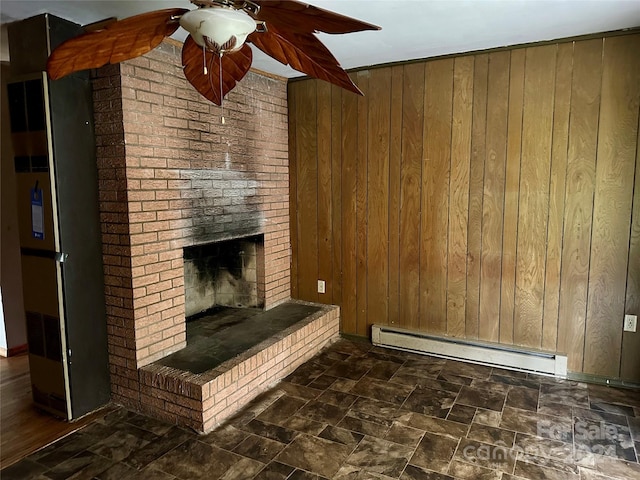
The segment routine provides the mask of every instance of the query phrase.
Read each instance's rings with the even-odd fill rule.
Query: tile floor
[[[119,480],[266,479],[539,479],[640,479],[640,393],[547,378],[378,348],[341,339],[247,407],[228,423],[209,435],[199,435],[128,411],[121,408],[0,472],[1,479],[115,479]]]

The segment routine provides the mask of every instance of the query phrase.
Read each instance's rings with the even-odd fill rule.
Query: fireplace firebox
[[[238,238],[184,248],[185,300],[185,314],[187,319],[200,316],[219,306],[242,308],[264,308],[264,235],[257,235],[248,237]]]

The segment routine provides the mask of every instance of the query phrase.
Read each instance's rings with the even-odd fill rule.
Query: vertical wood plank
[[[297,199],[297,151],[296,147],[297,141],[297,132],[296,128],[297,120],[295,107],[300,101],[298,91],[300,87],[300,82],[288,83],[287,95],[287,99],[289,107],[288,138],[289,152],[288,151],[289,165],[289,177],[290,181],[289,190],[290,237],[292,255],[291,258],[291,294],[292,298],[299,298],[299,291],[298,284],[299,280],[298,265],[299,258],[298,245],[298,222]]]
[[[370,72],[367,70],[357,72],[358,86],[365,95],[358,98],[358,134],[356,182],[357,183],[356,202],[357,213],[356,218],[357,242],[356,259],[356,275],[357,335],[367,336],[367,253],[368,249],[367,224],[368,192],[367,188],[368,168],[367,130],[368,124],[368,92]]]
[[[625,314],[633,314],[637,315],[640,310],[640,196],[640,131],[639,129],[636,141],[635,181],[633,202],[632,223],[630,231],[630,244],[628,256],[628,265],[625,307]],[[640,336],[633,332],[623,332],[621,359],[621,368],[620,377],[625,380],[636,382],[640,382]]]
[[[546,242],[540,239],[546,239],[548,218],[548,198],[550,171],[555,75],[555,68],[548,68],[556,64],[556,45],[528,48],[526,52],[526,61],[522,139],[522,143],[516,274],[514,343],[540,349],[542,341],[542,322],[545,272]]]
[[[322,303],[331,303],[332,299],[333,285],[332,279],[333,275],[332,269],[333,265],[332,240],[332,215],[331,166],[332,140],[331,135],[332,131],[331,124],[331,83],[319,81],[316,87],[317,121],[317,189],[318,193],[317,202],[317,236],[318,266],[318,276],[316,280],[321,279],[325,281],[325,294],[318,294],[318,300]]]
[[[583,373],[613,377],[619,376],[622,333],[621,322],[624,316],[630,230],[638,121],[638,110],[640,103],[640,63],[638,59],[640,48],[640,35],[611,37],[604,40],[602,87],[596,169],[596,184],[594,204],[585,345]]]
[[[571,109],[569,128],[563,245],[558,334],[558,351],[568,354],[568,370],[577,372],[582,371],[591,237],[598,121],[600,100],[602,63],[602,39],[575,42],[574,50]]]
[[[341,138],[342,170],[342,224],[341,228],[342,236],[342,254],[343,262],[341,314],[343,333],[357,334],[356,323],[356,260],[357,242],[356,219],[357,212],[356,207],[356,199],[357,187],[356,183],[358,134],[358,98],[355,94],[346,93],[342,95]],[[357,83],[357,78],[354,74],[351,79]]]
[[[482,238],[483,186],[485,163],[485,152],[486,119],[488,84],[488,54],[480,54],[475,57],[474,74],[474,81],[473,114],[469,192],[467,254],[467,276],[466,325],[465,330],[467,338],[473,339],[478,338],[479,319],[481,246]]]
[[[316,116],[316,90],[317,80],[302,82],[299,90],[302,101],[297,102],[295,116],[297,123],[296,129],[297,183],[298,240],[299,262],[298,268],[299,282],[299,294],[301,299],[314,302],[318,301],[317,287],[318,263],[317,236],[318,232],[317,217],[317,205],[318,199],[317,190],[317,139]]]
[[[400,285],[400,323],[402,327],[418,329],[419,323],[420,239],[420,190],[421,186],[424,109],[424,84],[425,67],[424,62],[404,65],[402,133],[401,189],[400,196]]]
[[[421,239],[421,275],[420,279],[421,299],[421,328],[430,332],[442,334],[446,332],[447,296],[447,262],[450,158],[453,82],[453,58],[427,62],[425,73],[425,109],[422,190],[421,198],[422,206]]]
[[[402,147],[402,116],[404,67],[399,65],[392,67],[391,104],[391,121],[389,171],[389,293],[389,307],[388,324],[398,326],[400,317],[400,309],[399,284],[401,272],[400,267],[400,198]]]
[[[466,289],[466,267],[468,214],[469,200],[469,180],[473,94],[474,56],[456,57],[454,65],[453,106],[452,118],[451,163],[449,215],[448,275],[447,320],[447,335],[458,337],[465,337]]]
[[[369,79],[368,102],[367,148],[368,152],[367,187],[368,194],[367,217],[367,302],[368,320],[367,325],[385,323],[388,317],[389,273],[389,173],[391,94],[391,68],[379,68],[372,71]]]
[[[341,229],[342,219],[342,205],[341,174],[342,168],[341,129],[342,89],[335,85],[331,85],[331,176],[332,216],[332,272],[333,276],[332,281],[332,303],[338,305],[342,304],[342,233]]]
[[[508,105],[509,78],[510,52],[496,52],[489,55],[485,171],[484,177],[482,243],[480,278],[481,287],[480,292],[479,323],[478,337],[483,340],[494,342],[499,341],[499,325],[502,261],[504,197],[505,191],[505,172],[507,137]]]
[[[568,131],[571,96],[571,86],[573,51],[573,43],[559,44],[557,53],[553,131],[553,136],[550,183],[549,192],[549,215],[547,237],[547,254],[546,258],[543,320],[542,349],[555,352],[557,347],[557,334],[560,287],[562,236],[564,216],[564,196],[566,180]]]
[[[515,290],[516,254],[518,232],[517,227],[518,222],[521,155],[522,122],[524,91],[525,65],[525,49],[511,50],[509,91],[507,152],[505,174],[505,190],[504,207],[501,291],[499,337],[500,343],[513,344]]]

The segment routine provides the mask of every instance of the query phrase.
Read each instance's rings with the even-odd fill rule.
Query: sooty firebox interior
[[[187,319],[196,318],[219,306],[241,308],[262,308],[264,304],[264,241],[262,235],[247,237],[188,247],[184,249],[185,293],[185,312]]]

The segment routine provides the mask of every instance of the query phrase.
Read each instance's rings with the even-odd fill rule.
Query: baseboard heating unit
[[[567,377],[567,357],[563,355],[524,349],[497,344],[475,342],[452,338],[438,337],[398,328],[376,325],[372,325],[372,343],[375,345],[405,351],[464,361],[495,367],[563,377]]]

